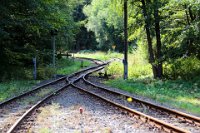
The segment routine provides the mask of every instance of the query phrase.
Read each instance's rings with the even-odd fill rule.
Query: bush
[[[47,67],[39,67],[37,70],[37,79],[43,80],[41,79],[47,79],[51,77],[55,74],[56,71],[55,68]]]
[[[180,58],[176,60],[172,61],[171,62],[167,64],[166,62],[164,65],[164,74],[167,78],[174,79],[180,78],[188,80],[190,80],[199,75],[200,73],[200,60],[195,57],[190,57],[186,58]]]

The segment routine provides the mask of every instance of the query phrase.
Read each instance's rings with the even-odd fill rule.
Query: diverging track
[[[87,80],[86,78],[90,73],[83,75],[83,78],[78,81],[77,80],[73,87],[78,86],[80,86],[78,88],[84,91],[102,99],[110,103],[142,120],[150,123],[154,125],[167,132],[178,132],[187,133],[185,132],[199,133],[200,131],[200,118],[198,117],[192,116],[184,113],[159,106],[153,104],[133,97],[129,95],[114,91],[111,90],[107,88],[99,86]],[[132,98],[133,102],[131,102],[131,103],[127,101],[127,98]]]
[[[83,92],[82,88],[74,86],[74,82],[76,82],[82,78],[85,74],[89,73],[103,69],[106,64],[103,64],[84,73],[78,73],[74,74],[67,78],[66,77],[67,82],[66,86],[60,88],[53,94],[51,94],[40,101],[23,114],[23,115],[10,129],[7,133],[16,132],[37,132],[46,125],[50,125],[51,131],[56,132],[70,132],[80,130],[85,132],[89,131],[93,132],[97,131],[102,130],[102,132],[121,132],[125,131],[132,132],[162,132],[156,128],[145,123],[142,124],[132,117],[129,116],[121,111],[115,110],[115,106],[111,105],[108,101],[103,100],[102,98],[98,98],[87,94],[87,93]],[[84,114],[87,116],[83,116],[77,115],[80,113],[68,112],[68,109],[73,108],[71,109],[77,108],[76,106],[80,107],[83,106],[89,106],[94,109],[87,109]],[[58,107],[60,111],[54,106],[53,117],[46,116],[49,112],[47,111],[50,110],[50,102],[59,102],[62,107]],[[81,105],[78,105],[71,107],[70,102],[75,102]],[[94,122],[92,129],[89,125],[86,130],[85,127],[92,122]],[[51,121],[56,121],[52,125]],[[43,110],[47,107],[45,112]],[[135,129],[133,125],[137,126]],[[44,114],[47,119],[44,118]],[[84,121],[81,119],[87,119]],[[78,120],[81,123],[77,123]],[[49,124],[43,124],[47,122]],[[74,114],[75,116],[71,118]],[[73,121],[74,117],[76,119]],[[39,115],[43,114],[43,116]],[[72,126],[79,126],[75,127]],[[139,128],[144,127],[141,129]],[[81,91],[78,90],[81,89]],[[114,124],[111,123],[114,122]],[[77,110],[79,109],[74,109]],[[74,124],[71,123],[76,123]]]
[[[42,103],[47,100],[51,97],[58,93],[70,85],[71,80],[67,81],[69,79],[67,78],[72,78],[75,80],[81,77],[80,76],[80,75],[86,73],[91,70],[99,68],[103,68],[103,67],[108,64],[106,63],[102,64],[97,66],[91,67],[75,73],[70,76],[65,76],[63,77],[36,88],[19,96],[17,96],[2,103],[0,103],[0,115],[1,113],[0,122],[0,132],[13,132],[16,128],[27,115],[28,115],[36,108]]]
[[[49,125],[48,127],[54,132],[70,132],[78,130],[81,130],[81,132],[93,132],[101,130],[103,127],[104,132],[163,132],[168,132],[185,133],[189,132],[200,133],[200,118],[193,116],[188,115],[180,112],[155,105],[135,98],[130,95],[128,95],[99,86],[93,83],[86,79],[88,75],[104,68],[109,62],[97,66],[86,69],[80,72],[75,73],[68,77],[65,77],[65,85],[58,87],[54,92],[49,94],[38,102],[34,104],[27,110],[23,112],[23,116],[19,118],[15,124],[9,129],[8,133],[15,132],[38,132],[44,126]],[[61,106],[54,108],[53,114],[47,116],[50,105],[55,102],[63,106]],[[91,107],[86,111],[85,115],[77,115],[77,109],[85,106]],[[127,98],[132,98],[133,102],[127,102]],[[114,122],[117,127],[112,126],[111,122]],[[55,120],[54,125],[50,122]],[[95,125],[92,128],[91,122]],[[41,114],[45,114],[45,117],[41,116]],[[120,121],[116,121],[117,118]],[[46,108],[46,111],[43,110]],[[105,126],[110,125],[107,127]]]

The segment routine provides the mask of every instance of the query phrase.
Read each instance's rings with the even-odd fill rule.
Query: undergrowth
[[[79,61],[75,60],[77,61],[70,60],[62,59],[58,62],[58,66],[56,72],[58,74],[69,74],[75,72],[79,70],[83,67],[87,67],[91,65],[92,64],[88,61],[81,61],[83,62]]]
[[[3,100],[10,98],[8,97],[13,97],[18,95],[26,91],[31,90],[33,85],[37,83],[39,83],[39,81],[29,80],[31,81],[23,80],[20,80],[16,81],[12,81],[1,83],[0,84],[0,102],[5,101]]]
[[[150,78],[145,78],[143,79],[133,79],[125,81],[125,80],[120,79],[110,80],[106,82],[108,84],[114,87],[116,87],[129,92],[132,93],[146,97],[153,99],[162,103],[164,103],[177,108],[183,109],[187,111],[195,114],[200,115],[200,78],[196,78],[196,79],[190,81],[182,80],[168,80],[164,81],[160,80],[154,80]]]
[[[91,65],[90,62],[86,61],[83,62],[83,64],[81,64],[81,61],[74,61],[70,59],[62,59],[57,62],[57,68],[55,69],[51,67],[42,67],[38,68],[37,73],[38,71],[38,79],[50,79],[55,74],[60,74],[65,75],[70,74],[81,69],[82,69],[82,65],[84,67]],[[33,78],[31,73],[28,73],[28,74],[30,78],[26,79],[14,80],[7,81],[0,83],[0,102],[1,102],[11,97],[17,96],[18,95],[24,92],[31,90],[33,85],[40,82],[39,80],[35,80],[31,79]]]

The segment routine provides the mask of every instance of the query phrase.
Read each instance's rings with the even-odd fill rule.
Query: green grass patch
[[[98,51],[100,52],[93,52],[95,53],[87,52],[89,53],[85,52],[80,52],[75,54],[75,57],[83,57],[97,59],[104,61],[106,61],[113,58],[123,58],[123,54],[122,53],[112,52],[102,52]]]
[[[82,67],[82,66],[85,67],[87,67],[91,65],[92,64],[88,61],[84,61],[82,62],[77,60],[75,61],[67,59],[62,59],[58,61],[58,66],[56,72],[58,74],[64,74],[64,75],[73,73],[83,68]]]
[[[8,81],[1,83],[0,84],[0,102],[5,101],[5,100],[18,95],[24,92],[28,91],[32,89],[33,85],[40,82],[39,80],[35,81],[36,80],[11,80],[13,81]],[[83,69],[81,63],[81,61],[75,61],[68,59],[62,59],[57,62],[57,68],[55,71],[54,69],[49,67],[43,68],[39,68],[38,71],[38,77],[40,77],[42,79],[47,79],[51,78],[53,74],[61,74],[65,75],[70,74],[81,69]],[[84,61],[83,64],[84,67],[91,65],[92,64],[88,61]]]
[[[179,80],[168,80],[164,81],[158,80],[154,80],[149,78],[145,78],[143,79],[135,79],[125,81],[121,79],[107,81],[106,83],[114,87],[116,87],[129,92],[132,93],[150,98],[155,100],[159,102],[167,104],[173,107],[179,108],[195,114],[200,115],[200,78],[197,78],[191,81]]]
[[[31,87],[37,83],[39,83],[39,81],[29,80],[28,81],[24,80],[19,80],[21,81],[12,81],[1,83],[0,84],[0,102],[4,101],[4,100],[9,98],[12,97],[16,96],[24,92],[32,89],[33,88]]]

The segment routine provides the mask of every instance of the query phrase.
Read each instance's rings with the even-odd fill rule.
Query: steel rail
[[[164,131],[172,133],[172,132],[177,133],[189,133],[189,131],[185,130],[182,129],[169,124],[152,117],[137,111],[129,108],[120,104],[114,102],[108,99],[94,93],[80,87],[79,87],[72,83],[72,85],[73,87],[78,89],[84,92],[100,99],[106,102],[111,104],[112,105],[129,113],[130,114],[131,114],[137,118],[142,120],[146,122],[148,122],[154,126],[155,126],[163,130]]]
[[[144,101],[141,100],[133,97],[132,96],[117,92],[110,90],[100,86],[98,86],[95,84],[87,80],[86,81],[86,76],[87,76],[92,73],[88,73],[86,74],[82,77],[83,81],[87,84],[89,84],[94,87],[101,89],[103,89],[109,92],[114,93],[118,95],[121,95],[127,98],[130,97],[132,97],[133,100],[138,102],[142,102],[142,103],[147,105],[148,103],[148,106],[152,105],[154,106],[150,108],[155,108],[158,110],[158,109],[162,110],[160,109],[167,109],[167,111],[164,110],[164,111],[169,113],[169,112],[173,115],[174,115],[179,118],[181,117],[177,115],[180,114],[183,118],[184,117],[183,119],[185,120],[186,118],[182,115],[186,113],[179,112],[175,110],[173,110],[160,106],[155,105],[151,103]],[[186,114],[187,119],[189,116],[190,120],[194,118],[196,120],[195,122],[193,120],[192,124],[196,124],[197,121],[198,123],[198,120],[199,118],[195,116],[193,116]],[[170,126],[174,127],[176,128],[176,127],[170,124]],[[189,132],[190,131],[184,130],[185,132]],[[192,122],[190,121],[189,121],[190,123]],[[177,128],[177,129],[181,129],[179,128]],[[159,107],[157,108],[155,107]],[[178,114],[176,114],[177,112]]]
[[[74,82],[72,82],[61,88],[52,94],[49,95],[42,100],[40,101],[27,111],[26,112],[9,130],[7,133],[12,133],[17,127],[25,118],[28,115],[32,112],[43,103],[50,98],[57,94],[61,91],[70,86],[71,84],[74,87],[87,93],[97,97],[111,104],[112,104],[121,109],[132,114],[135,114],[133,115],[138,117],[137,118],[144,120],[147,122],[148,122],[164,130],[164,131],[173,132],[181,133],[185,133],[189,132],[178,128],[162,122],[152,117],[148,116],[144,114],[134,110],[126,107],[122,105],[115,103],[107,99],[97,95],[82,88],[78,87],[74,85]],[[100,64],[99,69],[98,66],[95,70],[91,70],[91,71],[87,73],[90,73],[96,71],[97,71],[103,68]],[[75,80],[77,81],[83,76],[79,76],[79,78]],[[76,74],[73,74],[69,76],[76,76]],[[84,76],[86,75],[85,73]]]
[[[56,83],[66,78],[68,76],[63,76],[65,77],[62,77],[53,81],[47,83],[43,85],[41,85],[37,87],[36,87],[33,89],[24,93],[17,96],[11,98],[5,101],[0,103],[0,107],[9,103],[26,95],[28,95],[40,89],[45,87]]]
[[[85,59],[85,60],[93,61],[95,64],[100,64],[100,63],[98,63],[98,62],[105,63],[106,62],[98,59],[87,58],[87,57],[74,57],[78,59]],[[97,63],[96,61],[98,61]],[[97,60],[95,61],[95,60]]]
[[[25,118],[27,116],[30,114],[43,103],[49,99],[50,98],[56,95],[60,92],[62,91],[71,85],[70,81],[68,84],[63,87],[60,88],[56,91],[50,94],[41,100],[39,101],[35,104],[22,115],[14,124],[14,125],[11,126],[7,132],[8,133],[13,133],[17,128],[20,124]],[[91,67],[75,73],[71,74],[69,77],[75,76],[79,73],[80,73],[91,70],[92,72],[92,70],[95,71],[99,66],[102,70],[103,68],[107,63],[104,64],[102,64],[98,66]],[[77,77],[79,78],[75,80],[80,80],[78,79],[82,77],[80,76],[81,77]],[[68,80],[68,78],[65,79]]]
[[[129,98],[129,97],[133,99],[133,101],[135,101],[139,103],[141,103],[147,106],[154,108],[158,110],[162,110],[163,111],[171,114],[176,116],[177,118],[181,118],[193,124],[197,124],[195,125],[200,126],[200,118],[196,116],[191,115],[178,111],[171,109],[161,106],[156,105],[146,101],[144,101],[140,99],[134,97],[130,95],[124,94],[119,92],[113,91],[108,89],[95,84],[85,78],[90,74],[92,73],[89,73],[83,76],[83,80],[88,84],[92,85],[92,86],[97,88],[102,89],[111,93],[112,93],[123,96],[127,98]]]
[[[37,87],[36,87],[33,89],[29,91],[23,93],[17,96],[15,96],[6,100],[2,102],[0,102],[0,107],[1,107],[13,101],[23,97],[32,93],[42,88],[46,87],[50,85],[56,84],[58,82],[62,80],[66,80],[64,79],[68,78],[67,74],[66,76],[64,76],[55,80],[49,82],[43,85],[41,85]],[[95,68],[99,65],[91,67],[81,70],[83,71],[86,71],[92,68]],[[75,72],[77,73],[72,73],[75,75],[79,73],[80,72]],[[102,63],[104,64],[100,64],[100,65],[104,65],[108,63]],[[89,59],[92,60],[94,59]]]
[[[12,127],[6,132],[9,133],[13,133],[14,131],[25,118],[27,116],[31,113],[38,107],[47,100],[57,94],[61,91],[70,86],[70,84],[67,85],[57,90],[56,92],[52,93],[41,100],[39,101],[29,109],[16,121],[14,125],[12,125]]]
[[[146,122],[150,122],[148,123],[152,124],[161,129],[164,131],[172,133],[172,132],[179,133],[189,133],[189,131],[185,130],[162,121],[150,116],[140,112],[132,109],[125,106],[112,101],[106,98],[94,93],[82,88],[83,87],[79,87],[74,84],[75,83],[81,80],[80,78],[79,80],[76,80],[73,84],[72,82],[72,86],[82,91],[99,98],[119,108],[124,110],[125,111],[131,114],[133,114],[133,116],[137,116],[137,118],[138,118],[145,121]],[[86,80],[85,77],[92,73],[96,71],[98,71],[102,68],[100,68],[96,70],[91,72],[86,73],[83,77],[82,75],[82,79]],[[96,85],[92,83],[94,86]]]

